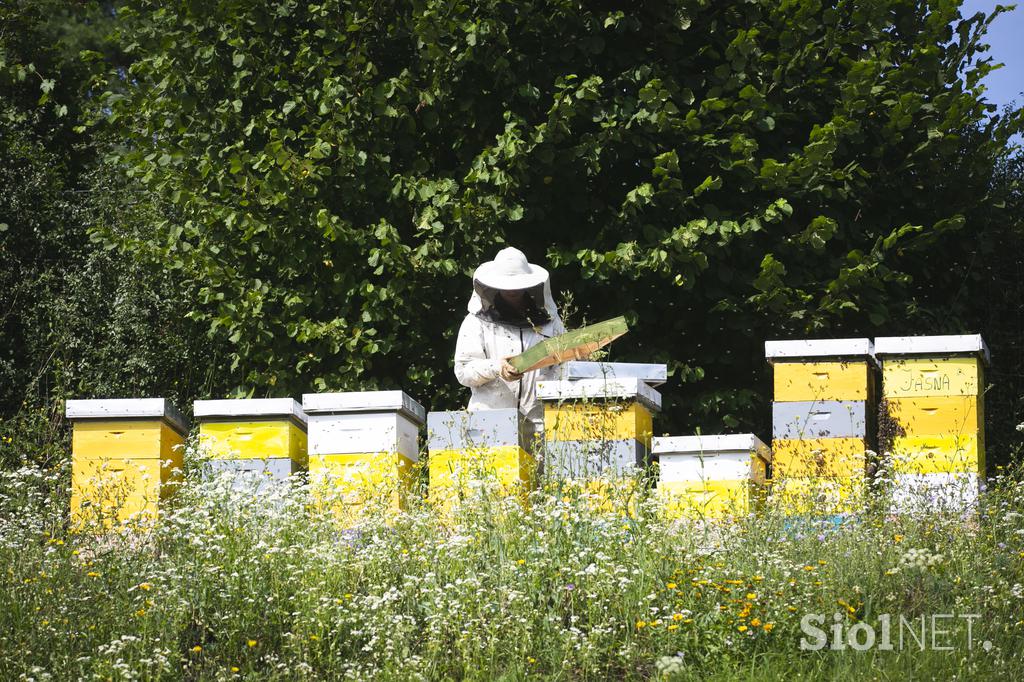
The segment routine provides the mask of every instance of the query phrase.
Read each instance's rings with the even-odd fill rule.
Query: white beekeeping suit
[[[519,354],[547,338],[564,333],[565,329],[553,301],[548,273],[544,268],[529,263],[525,255],[517,249],[509,247],[500,251],[493,261],[482,263],[474,273],[473,286],[474,290],[468,305],[468,314],[460,327],[455,354],[455,373],[459,382],[473,390],[467,410],[519,408],[532,422],[537,433],[543,429],[543,407],[536,397],[536,381],[557,377],[558,367],[551,367],[523,374],[520,379],[510,381],[502,378],[501,373],[505,359]],[[515,310],[498,294],[502,291],[525,293],[526,310]]]

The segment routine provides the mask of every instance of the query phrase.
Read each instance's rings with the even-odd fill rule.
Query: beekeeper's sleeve
[[[503,360],[499,358],[489,358],[486,351],[483,326],[479,318],[471,314],[465,318],[460,328],[457,340],[454,362],[456,376],[460,384],[471,388],[481,386],[495,379],[499,376]]]

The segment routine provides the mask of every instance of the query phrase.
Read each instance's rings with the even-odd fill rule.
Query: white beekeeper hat
[[[493,261],[489,261],[482,264],[477,268],[474,274],[474,280],[489,288],[504,290],[514,290],[529,289],[547,281],[549,276],[547,270],[537,265],[529,263],[524,253],[513,247],[507,247],[498,252]]]

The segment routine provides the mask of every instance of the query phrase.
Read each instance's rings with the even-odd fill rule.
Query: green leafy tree
[[[956,295],[979,239],[995,224],[1018,219],[993,203],[994,170],[1008,154],[1008,138],[1022,127],[1019,110],[998,117],[984,98],[983,78],[994,66],[982,57],[984,31],[997,13],[961,18],[957,2],[686,1],[622,3],[419,0],[409,3],[271,1],[257,4],[132,1],[122,15],[122,43],[132,59],[129,88],[106,96],[111,124],[123,130],[127,171],[173,207],[147,237],[127,243],[133,252],[160,262],[200,293],[189,315],[230,346],[230,380],[241,394],[402,386],[435,407],[454,406],[463,398],[450,372],[453,335],[465,310],[472,268],[509,242],[552,267],[556,288],[571,292],[586,320],[626,313],[635,331],[615,347],[616,358],[669,362],[672,371],[662,428],[683,431],[765,427],[769,391],[761,344],[767,338],[960,331],[972,302]]]
[[[122,171],[104,158],[117,134],[102,125],[86,125],[96,111],[100,91],[124,87],[122,53],[108,37],[117,17],[107,3],[38,1],[6,3],[0,10],[0,334],[0,466],[16,465],[28,459],[53,464],[67,457],[67,429],[63,419],[63,397],[165,395],[183,403],[197,392],[215,390],[216,374],[206,362],[217,357],[204,330],[183,316],[195,294],[163,267],[89,238],[89,228],[101,229],[125,241],[150,226],[165,207],[137,183],[126,182]]]

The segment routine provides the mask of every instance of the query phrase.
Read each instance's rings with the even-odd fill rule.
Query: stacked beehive
[[[305,469],[307,464],[307,419],[298,402],[290,398],[270,399],[200,400],[194,402],[194,416],[199,425],[199,449],[208,459],[203,466],[208,474],[229,476],[235,489],[260,494],[267,492],[273,485],[287,481],[292,474]]]
[[[368,504],[383,505],[395,510],[405,507],[413,466],[419,459],[419,430],[426,418],[424,407],[400,390],[363,392],[304,394],[302,406],[309,419],[309,473],[314,495],[321,503],[333,507],[339,514],[359,514]]]
[[[772,500],[788,513],[834,514],[854,510],[864,487],[867,470],[866,451],[871,447],[875,398],[875,370],[872,344],[868,338],[855,339],[771,341],[765,343],[766,356],[774,370]]]
[[[126,521],[152,521],[158,514],[161,502],[172,494],[180,477],[183,456],[182,447],[187,426],[184,420],[168,401],[162,398],[147,399],[67,400],[66,416],[73,423],[71,520],[74,527],[80,528],[98,523],[107,526]]]
[[[428,416],[429,480],[429,495],[432,503],[443,509],[449,509],[458,502],[469,497],[480,487],[493,486],[502,494],[521,495],[532,488],[536,466],[534,457],[527,450],[531,447],[528,423],[517,408],[469,411],[430,412]]]
[[[652,433],[652,415],[661,408],[661,395],[639,378],[624,378],[564,380],[538,382],[537,394],[544,404],[544,466],[548,475],[556,478],[583,479],[594,477],[628,475],[649,464]]]
[[[882,364],[883,380],[883,432],[887,432],[893,476],[893,505],[896,510],[941,506],[966,508],[975,503],[985,472],[984,409],[983,399],[984,368],[989,362],[989,351],[980,335],[885,337],[876,339],[876,352]]]
[[[748,514],[757,509],[765,496],[768,472],[772,456],[771,449],[753,434],[703,435],[680,437],[654,437],[652,443],[652,451],[659,464],[657,491],[665,514],[670,518],[689,517],[709,519]]]

